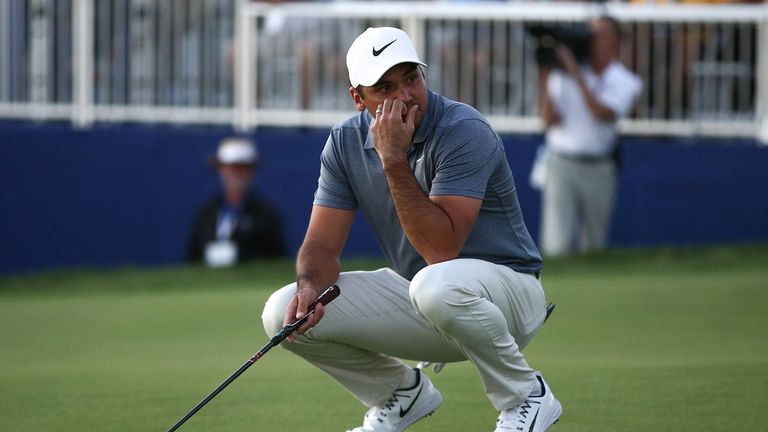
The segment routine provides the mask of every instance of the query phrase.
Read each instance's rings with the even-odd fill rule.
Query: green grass
[[[768,245],[727,248],[619,251],[547,262],[543,280],[549,300],[558,305],[551,319],[525,353],[531,365],[544,371],[565,412],[552,431],[697,431],[764,430],[761,412],[768,402]],[[0,431],[103,431],[165,431],[267,341],[260,323],[261,306],[270,292],[292,278],[292,264],[274,261],[225,271],[194,268],[64,271],[0,278]],[[341,431],[358,424],[365,409],[326,376],[281,349],[274,349],[183,426],[182,431]],[[497,415],[485,398],[473,367],[460,362],[431,377],[446,401],[433,416],[411,427],[413,431],[490,431]],[[346,268],[375,268],[380,262],[347,262]]]

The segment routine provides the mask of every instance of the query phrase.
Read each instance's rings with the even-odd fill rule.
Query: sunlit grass
[[[768,399],[768,246],[732,248],[616,251],[597,255],[547,261],[543,279],[548,299],[558,305],[553,316],[525,353],[531,365],[542,370],[564,407],[564,415],[552,431],[761,430],[760,414]],[[215,271],[200,267],[64,271],[0,279],[0,431],[31,431],[165,431],[266,342],[259,316],[267,295],[292,278],[292,263],[280,261]],[[365,409],[328,377],[281,349],[274,349],[188,422],[181,431],[342,431],[358,424]],[[446,400],[433,416],[411,427],[413,431],[491,431],[496,415],[484,395],[475,371],[469,363],[449,364],[441,374],[429,373]],[[345,268],[374,268],[382,263],[375,261],[345,263]]]

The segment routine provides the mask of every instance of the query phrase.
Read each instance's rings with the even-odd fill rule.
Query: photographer
[[[546,126],[546,142],[547,152],[542,204],[542,225],[540,243],[543,254],[553,256],[598,249],[605,246],[614,203],[617,175],[616,157],[618,148],[617,120],[630,112],[642,86],[640,79],[619,62],[620,28],[616,19],[603,16],[590,23],[591,34],[587,58],[581,65],[565,43],[558,43],[554,50],[556,61],[549,64],[540,64],[540,115]]]

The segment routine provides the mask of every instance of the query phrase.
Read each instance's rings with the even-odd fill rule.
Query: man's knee
[[[296,291],[296,284],[293,283],[282,288],[271,295],[265,304],[262,315],[262,320],[264,328],[270,338],[280,331],[284,325],[284,317],[287,306]]]
[[[456,269],[452,262],[450,261],[427,266],[417,273],[411,282],[409,290],[411,301],[416,311],[431,323],[439,328],[445,325],[452,317],[451,310],[461,302],[461,285],[455,273]]]

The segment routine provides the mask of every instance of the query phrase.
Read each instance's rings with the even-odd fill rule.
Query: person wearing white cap
[[[220,141],[216,154],[209,160],[210,166],[218,171],[222,187],[222,192],[205,201],[199,208],[196,214],[187,247],[187,258],[189,262],[204,262],[211,267],[225,267],[250,260],[282,257],[287,255],[284,244],[281,218],[276,209],[252,190],[252,183],[255,169],[259,161],[258,147],[251,140],[237,137],[230,137]]]
[[[541,257],[525,225],[501,138],[479,112],[467,105],[447,99],[428,89],[417,51],[407,34],[398,28],[368,28],[352,44],[347,53],[351,97],[359,113],[333,127],[321,156],[320,174],[307,233],[296,260],[296,281],[278,290],[266,301],[262,318],[267,333],[274,336],[285,324],[305,315],[309,304],[333,282],[341,287],[341,295],[326,307],[319,304],[307,322],[283,346],[330,375],[369,408],[361,425],[350,432],[399,432],[435,411],[442,402],[442,396],[421,368],[411,368],[401,359],[440,363],[471,360],[479,373],[489,400],[500,412],[495,431],[544,431],[559,418],[562,409],[540,374],[528,365],[521,352],[541,327],[547,316],[547,305],[540,280]],[[340,258],[357,210],[364,214],[390,266],[374,271],[340,272]]]

